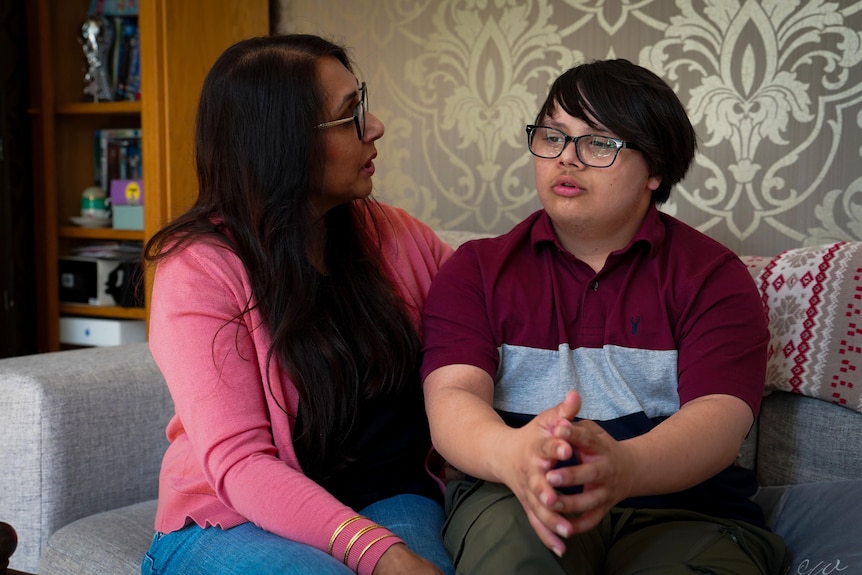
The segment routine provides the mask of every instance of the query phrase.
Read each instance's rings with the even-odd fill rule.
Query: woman
[[[443,520],[439,482],[426,470],[430,444],[419,379],[419,315],[430,282],[450,251],[428,227],[401,211],[370,200],[376,141],[383,133],[383,124],[367,110],[367,88],[356,80],[344,49],[316,36],[290,35],[247,39],[229,48],[216,62],[204,81],[197,115],[196,156],[199,196],[191,209],[157,233],[146,246],[147,260],[156,264],[150,324],[150,347],[174,398],[176,412],[166,429],[170,442],[161,471],[155,538],[144,560],[143,573],[261,573],[368,574],[453,572],[439,535]]]

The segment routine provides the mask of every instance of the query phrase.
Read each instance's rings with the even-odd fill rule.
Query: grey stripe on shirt
[[[499,347],[500,362],[495,384],[494,405],[496,409],[508,412],[535,415],[559,403],[570,388],[579,391],[583,404],[579,417],[599,421],[607,421],[642,412],[649,418],[668,416],[679,410],[677,386],[677,364],[678,352],[674,350],[644,350],[609,345],[602,348],[588,348],[570,349],[567,344],[561,344],[557,351],[509,345]]]

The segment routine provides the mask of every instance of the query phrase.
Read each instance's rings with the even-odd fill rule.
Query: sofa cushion
[[[494,237],[494,234],[459,230],[436,230],[438,237],[454,249],[456,249],[466,242],[471,240]]]
[[[143,556],[149,547],[155,533],[153,528],[156,510],[156,499],[82,518],[58,530],[49,538],[39,565],[39,575],[140,575]]]
[[[0,405],[2,440],[0,444],[0,518],[13,526],[18,534],[18,547],[10,562],[12,568],[28,572],[36,571],[41,552],[51,534],[68,523],[88,515],[155,498],[157,494],[159,470],[167,444],[165,429],[174,409],[168,388],[145,342],[123,346],[98,347],[0,359]]]
[[[769,347],[766,385],[767,391],[780,390],[797,393],[831,402],[862,412],[862,280],[862,242],[839,242],[830,244],[788,250],[768,260],[750,256],[742,258],[749,268],[760,290],[768,316],[771,339]]]
[[[757,477],[761,485],[779,485],[862,478],[862,459],[859,455],[859,447],[862,443],[862,415],[855,412],[821,400],[784,392],[774,392],[763,401],[757,432]]]
[[[784,537],[792,556],[791,574],[819,574],[862,573],[862,547],[859,543],[859,534],[862,530],[862,480],[849,480],[761,488],[754,499],[763,507],[768,526]]]

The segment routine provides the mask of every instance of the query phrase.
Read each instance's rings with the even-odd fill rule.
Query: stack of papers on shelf
[[[105,243],[97,243],[81,246],[73,250],[75,256],[103,259],[117,259],[126,260],[139,258],[142,254],[143,247],[141,242],[109,242]]]

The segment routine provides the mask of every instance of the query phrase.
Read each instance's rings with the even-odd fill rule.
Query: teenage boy
[[[758,292],[745,266],[729,249],[657,209],[688,170],[696,149],[696,134],[678,97],[660,77],[623,59],[589,62],[566,71],[554,82],[534,124],[525,127],[542,208],[503,236],[466,243],[441,270],[430,291],[424,313],[424,388],[433,441],[439,452],[467,477],[448,485],[445,541],[460,574],[615,574],[732,573],[736,575],[780,574],[786,550],[782,539],[766,529],[760,509],[748,499],[758,487],[753,472],[735,465],[737,453],[759,410],[764,385],[768,328]]]

